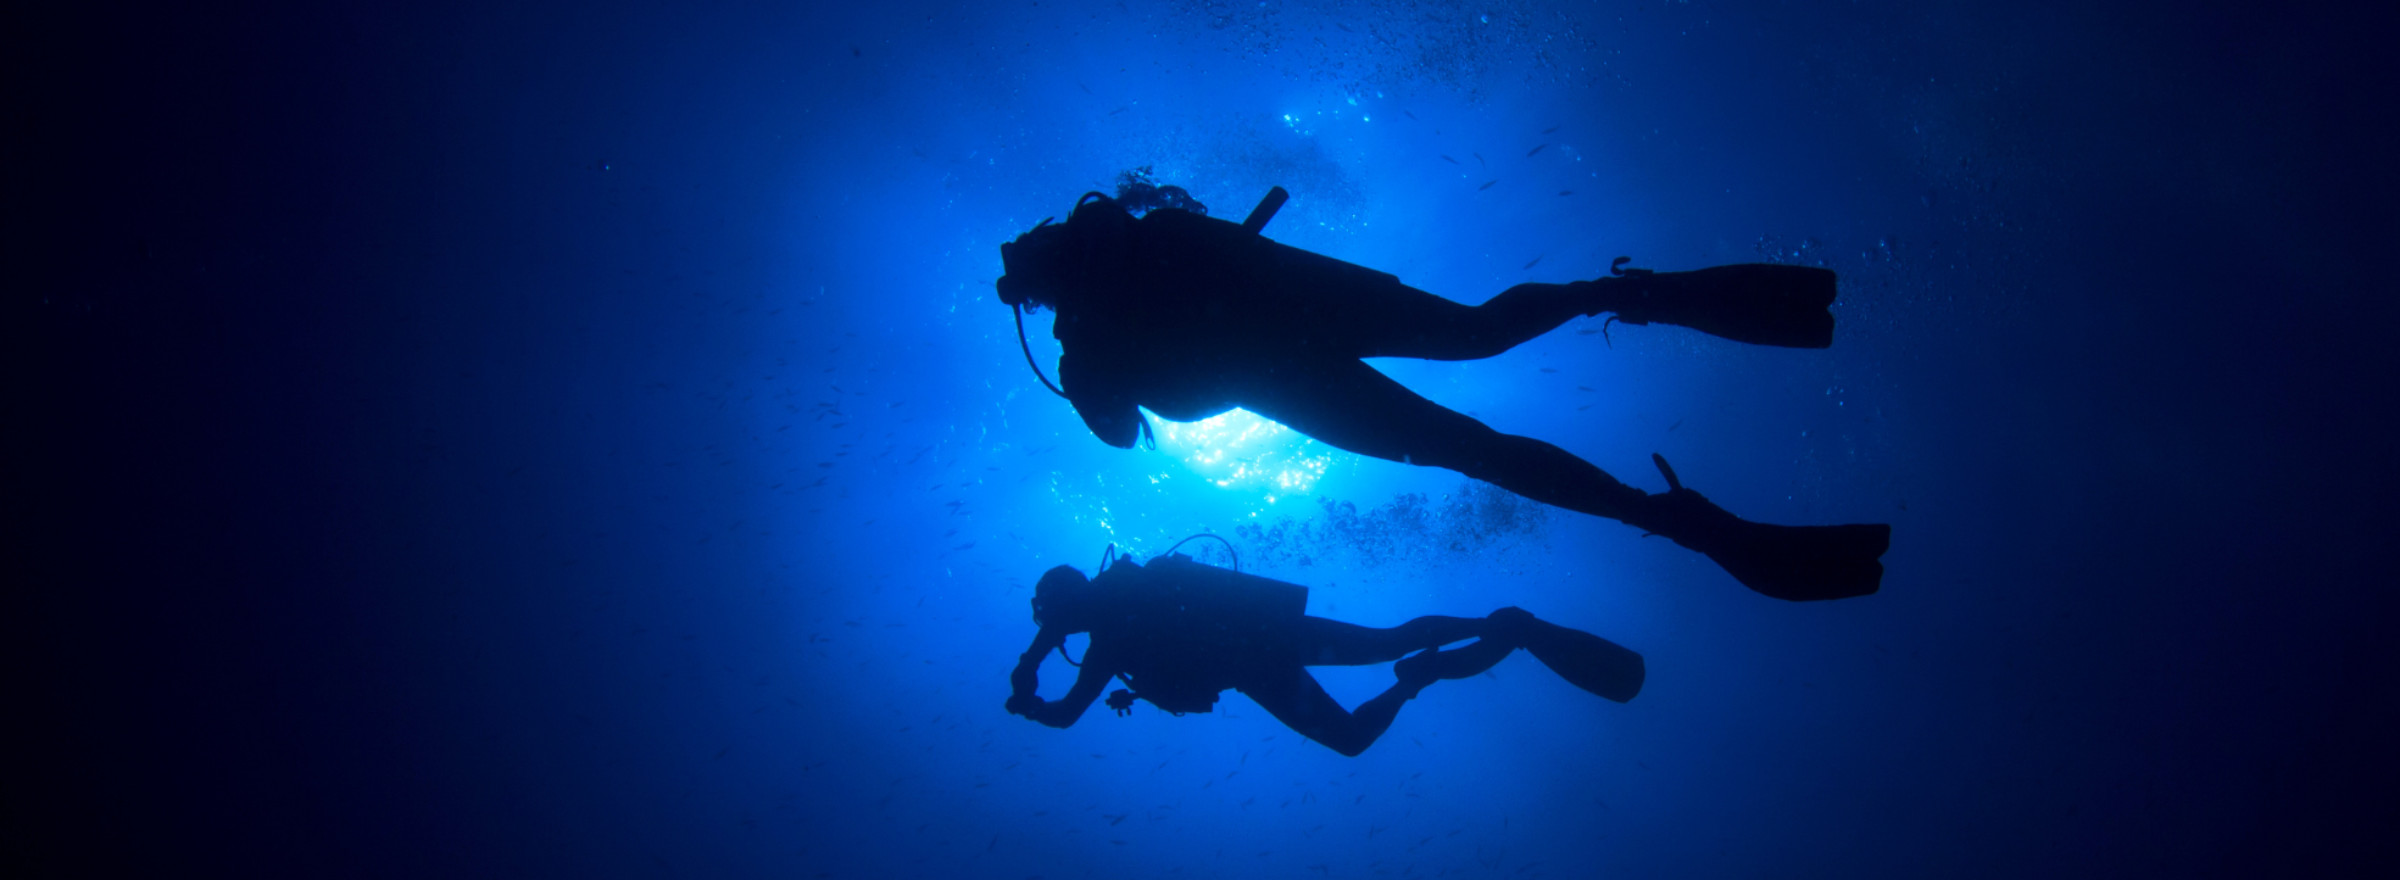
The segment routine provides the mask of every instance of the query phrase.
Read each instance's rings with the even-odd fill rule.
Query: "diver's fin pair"
[[[1542,621],[1525,612],[1507,609],[1522,617],[1508,624],[1511,631],[1508,636],[1563,679],[1581,689],[1616,702],[1628,702],[1638,694],[1646,678],[1646,666],[1640,654],[1593,634]],[[1499,620],[1503,613],[1494,613],[1494,618]]]
[[[1698,493],[1683,487],[1662,456],[1652,456],[1670,486],[1670,492],[1645,497],[1642,509],[1626,521],[1652,533],[1662,535],[1687,548],[1701,552],[1754,592],[1789,601],[1809,601],[1857,597],[1878,591],[1883,570],[1880,557],[1889,547],[1890,527],[1884,524],[1855,524],[1828,526],[1781,526],[1749,522],[1723,510]]]
[[[1799,348],[1827,348],[1832,344],[1834,319],[1828,309],[1836,296],[1836,274],[1826,268],[1774,264],[1736,264],[1682,272],[1661,272],[1620,268],[1627,258],[1620,257],[1611,270],[1618,277],[1604,280],[1614,321],[1638,325],[1658,323],[1687,327],[1727,339],[1754,344]]]
[[[1394,671],[1401,684],[1421,689],[1436,680],[1468,678],[1486,672],[1515,649],[1523,648],[1565,680],[1579,688],[1617,702],[1627,702],[1640,692],[1647,671],[1641,655],[1597,636],[1543,621],[1520,609],[1507,608],[1490,616],[1496,626],[1485,637],[1454,650],[1430,649],[1397,661]]]

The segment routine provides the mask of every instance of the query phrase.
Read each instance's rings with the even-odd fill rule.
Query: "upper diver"
[[[1145,566],[1119,555],[1091,579],[1066,564],[1047,571],[1036,584],[1032,605],[1038,632],[1014,668],[1005,710],[1056,728],[1073,725],[1113,678],[1126,682],[1105,703],[1122,716],[1138,698],[1178,715],[1210,711],[1223,689],[1237,689],[1294,730],[1349,757],[1359,754],[1387,731],[1401,706],[1435,681],[1475,677],[1522,647],[1574,686],[1621,703],[1639,693],[1647,673],[1641,655],[1592,634],[1549,623],[1513,606],[1480,618],[1422,616],[1390,628],[1374,628],[1306,615],[1306,587],[1200,563],[1170,550]],[[1307,666],[1373,664],[1394,661],[1395,683],[1381,694],[1345,711],[1308,671]],[[1060,701],[1045,700],[1036,693],[1039,666],[1054,649],[1064,656],[1067,635],[1090,633],[1074,685]],[[1469,639],[1476,641],[1447,651],[1440,646]]]
[[[1124,174],[1117,197],[1087,192],[1064,223],[1044,222],[1001,248],[1006,273],[997,283],[999,298],[1016,311],[1021,338],[1024,310],[1054,309],[1053,335],[1061,342],[1057,390],[1102,441],[1127,449],[1150,432],[1139,407],[1176,421],[1201,420],[1240,407],[1337,448],[1392,461],[1447,468],[1540,502],[1630,524],[1704,554],[1749,588],[1775,598],[1798,601],[1861,596],[1878,590],[1889,525],[1781,526],[1744,521],[1681,485],[1663,457],[1652,455],[1670,491],[1645,494],[1552,443],[1506,434],[1417,395],[1363,362],[1378,356],[1460,361],[1492,357],[1577,318],[1610,313],[1616,323],[1678,325],[1745,343],[1822,349],[1832,342],[1836,274],[1823,268],[1744,263],[1674,273],[1624,268],[1620,257],[1607,277],[1582,282],[1519,284],[1474,307],[1404,285],[1392,275],[1271,241],[1259,233],[1287,196],[1276,186],[1243,224],[1213,218],[1180,187],[1152,185],[1144,171]]]

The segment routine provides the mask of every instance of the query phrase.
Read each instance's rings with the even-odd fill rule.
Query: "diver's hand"
[[[1128,689],[1118,689],[1106,699],[1106,704],[1120,717],[1129,715],[1136,696]]]
[[[1011,694],[1004,705],[1005,710],[1012,714],[1029,717],[1043,706],[1045,701],[1036,695],[1024,693]]]

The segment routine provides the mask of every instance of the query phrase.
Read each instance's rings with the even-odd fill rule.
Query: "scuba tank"
[[[1288,199],[1288,192],[1275,186],[1243,223],[1181,212],[1155,212],[1139,221],[1141,251],[1134,273],[1214,297],[1237,298],[1254,297],[1272,301],[1306,301],[1334,291],[1401,287],[1395,275],[1274,241],[1261,232]]]
[[[1196,562],[1188,555],[1172,553],[1153,559],[1146,569],[1154,590],[1173,603],[1180,617],[1225,635],[1234,636],[1286,624],[1304,616],[1308,592],[1307,587]]]
[[[1120,269],[1135,220],[1124,203],[1094,190],[1080,197],[1065,223],[1055,224],[1048,217],[1032,229],[1001,246],[1005,273],[994,285],[1002,303],[1013,307],[1071,298],[1098,281],[1105,281],[1111,269]],[[1223,242],[1235,229],[1255,239],[1289,199],[1288,191],[1275,185],[1240,225],[1221,220],[1200,224],[1211,231],[1210,236]],[[1165,201],[1164,205],[1176,217],[1209,222],[1205,209],[1195,211],[1178,207],[1189,199]]]
[[[1046,218],[1027,232],[1001,246],[1005,274],[994,283],[999,300],[1012,309],[1024,357],[1041,382],[1062,399],[1067,395],[1045,375],[1031,354],[1023,325],[1024,310],[1083,299],[1096,286],[1131,277],[1137,268],[1155,270],[1165,267],[1136,266],[1135,248],[1137,221],[1121,202],[1094,190],[1081,196],[1064,224]],[[1207,217],[1205,208],[1177,187],[1164,187],[1177,197],[1164,200],[1148,216],[1157,217],[1171,228],[1182,227],[1193,234],[1185,237],[1205,244],[1196,255],[1201,267],[1221,267],[1242,256],[1238,250],[1261,243],[1298,255],[1316,256],[1267,241],[1259,234],[1290,198],[1287,190],[1275,185],[1240,225]],[[1322,260],[1365,273],[1372,271],[1317,256]]]
[[[1305,616],[1307,587],[1201,563],[1171,550],[1145,566],[1120,556],[1092,582],[1109,588],[1117,610],[1111,627],[1139,649],[1144,661],[1132,665],[1124,679],[1131,689],[1112,696],[1112,705],[1142,698],[1173,714],[1211,711],[1220,691],[1239,683],[1226,676],[1249,663],[1277,661],[1282,653],[1296,650],[1296,629]]]

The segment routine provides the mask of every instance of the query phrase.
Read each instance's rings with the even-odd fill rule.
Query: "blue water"
[[[2392,861],[2389,450],[2392,200],[2392,93],[2367,14],[2199,4],[1044,2],[996,4],[572,4],[207,12],[88,8],[15,13],[8,242],[12,415],[10,643],[21,696],[6,836],[17,876],[1096,877],[1784,877],[2313,876]],[[1891,522],[1882,593],[1802,606],[1750,594],[1702,557],[1617,523],[1528,507],[1451,474],[1346,455],[1246,415],[1162,429],[1157,450],[1108,449],[1033,377],[994,289],[1000,244],[1138,166],[1237,220],[1273,185],[1293,194],[1267,234],[1471,303],[1516,283],[1598,277],[1618,254],[1662,270],[1770,260],[1838,270],[1837,343],[1823,352],[1746,347],[1677,328],[1571,325],[1486,362],[1374,364],[1424,394],[1503,430],[1550,440],[1653,492],[1652,452],[1725,508],[1766,523]],[[1061,731],[1001,711],[1039,573],[1116,550],[1147,558],[1198,531],[1228,535],[1245,569],[1311,587],[1311,613],[1374,625],[1516,605],[1643,652],[1648,688],[1624,706],[1574,690],[1527,657],[1428,691],[1360,758],[1309,743],[1234,693],[1209,715],[1095,711]],[[1388,666],[1322,671],[1346,705],[1382,690]],[[1043,313],[1026,328],[1046,372],[1058,353]],[[1053,658],[1043,692],[1057,697],[1073,673]]]

